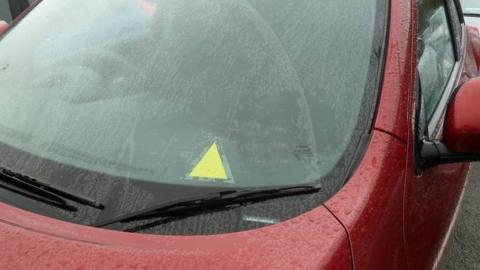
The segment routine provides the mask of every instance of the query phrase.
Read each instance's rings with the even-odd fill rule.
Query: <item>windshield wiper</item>
[[[228,190],[212,193],[191,198],[181,199],[173,201],[161,203],[157,205],[115,217],[107,220],[92,224],[92,226],[99,227],[104,227],[116,223],[124,223],[134,221],[146,220],[157,217],[171,216],[184,212],[194,210],[200,210],[211,207],[224,207],[251,202],[262,201],[275,198],[313,193],[317,192],[321,189],[320,185],[302,185],[300,186],[292,186],[262,189],[250,189]]]
[[[90,206],[99,209],[105,208],[102,204],[89,198],[67,191],[58,188],[46,183],[43,183],[30,177],[0,167],[0,187],[36,200],[70,211],[77,211],[78,209],[74,206],[68,204],[65,200],[66,199],[77,202],[77,203]]]

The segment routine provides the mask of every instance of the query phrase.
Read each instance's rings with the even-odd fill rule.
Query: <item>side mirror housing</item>
[[[418,144],[418,156],[417,165],[419,171],[441,164],[480,161],[480,78],[476,78],[469,81],[460,87],[448,107],[443,128],[443,139],[440,141],[421,138]]]
[[[449,150],[456,153],[469,154],[480,156],[480,78],[475,78],[464,84],[459,90],[449,105],[446,116],[443,135],[444,135],[444,142]]]

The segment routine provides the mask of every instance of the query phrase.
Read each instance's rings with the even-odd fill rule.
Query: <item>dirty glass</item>
[[[474,26],[480,29],[480,1],[476,0],[461,0],[461,4],[464,12],[466,13],[465,20],[466,24],[469,25]]]
[[[10,22],[12,18],[11,15],[9,4],[8,0],[0,0],[0,20],[1,20],[5,21]]]
[[[437,105],[440,100],[453,68],[455,62],[453,45],[448,23],[447,16],[443,0],[420,0],[418,3],[418,41],[417,46],[418,68],[420,78],[423,97],[425,104],[425,109],[427,117],[431,117]]]
[[[467,17],[466,15],[465,19],[465,23],[470,26],[474,26],[480,29],[480,18],[474,17],[469,17],[469,16]],[[480,9],[479,12],[480,14]]]
[[[480,1],[476,0],[460,0],[462,7],[464,10],[467,9],[480,9]]]
[[[333,169],[349,143],[357,123],[367,80],[375,25],[376,1],[300,0],[123,0],[109,1],[87,0],[44,0],[0,41],[0,142],[40,157],[87,170],[125,178],[181,185],[195,185],[245,187],[293,184],[317,181]]]

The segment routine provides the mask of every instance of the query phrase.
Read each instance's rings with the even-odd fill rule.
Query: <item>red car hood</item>
[[[285,222],[255,230],[229,234],[205,236],[163,236],[127,233],[94,228],[65,222],[24,211],[4,204],[0,204],[0,269],[190,269],[345,269],[350,268],[352,263],[346,233],[341,225],[327,209],[321,206],[305,214]]]

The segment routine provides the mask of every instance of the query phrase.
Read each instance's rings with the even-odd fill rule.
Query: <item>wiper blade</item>
[[[262,189],[250,189],[228,190],[202,195],[196,197],[177,200],[170,202],[166,202],[143,209],[115,217],[107,220],[92,224],[92,226],[99,227],[104,227],[112,224],[151,219],[156,217],[169,216],[183,212],[193,210],[200,210],[209,207],[227,207],[232,205],[265,200],[282,197],[313,193],[317,192],[321,189],[320,185],[302,185],[300,186],[292,186]]]
[[[100,209],[104,208],[103,204],[89,198],[58,188],[46,183],[44,183],[32,178],[12,171],[5,168],[0,168],[0,187],[7,189],[14,192],[45,203],[70,211],[77,211],[78,209],[74,206],[68,204],[65,200],[66,199],[85,205]]]

